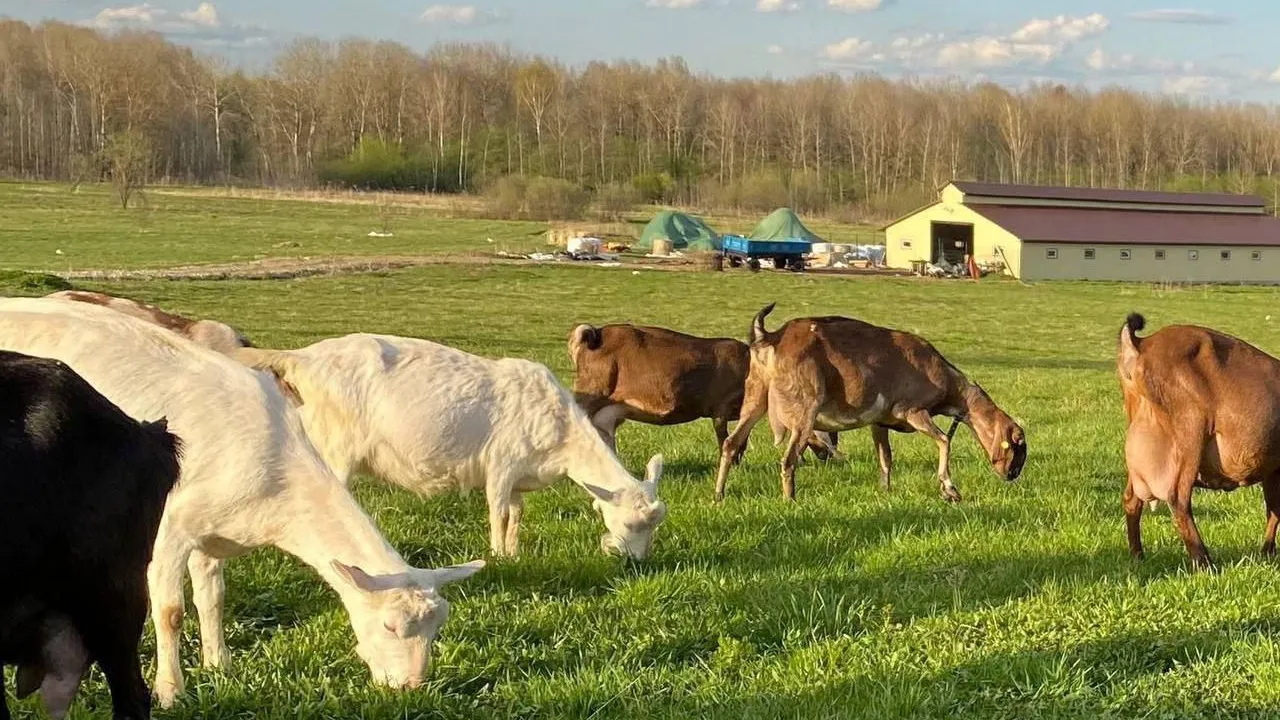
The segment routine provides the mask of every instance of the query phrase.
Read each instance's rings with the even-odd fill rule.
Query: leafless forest
[[[951,178],[1143,188],[1207,189],[1258,192],[1272,199],[1280,149],[1280,113],[1270,106],[1201,103],[1116,89],[1095,92],[1049,85],[1014,92],[991,84],[818,75],[791,81],[716,78],[693,73],[676,57],[650,65],[621,61],[571,68],[490,45],[441,45],[424,55],[397,44],[357,40],[332,43],[303,39],[283,49],[265,72],[248,73],[150,34],[104,34],[78,26],[0,21],[0,172],[16,177],[70,180],[95,179],[110,171],[109,151],[125,135],[144,148],[149,182],[228,183],[298,186],[339,183],[449,192],[484,189],[505,175],[558,177],[597,192],[623,188],[640,198],[708,207],[768,207],[786,201],[808,212],[853,207],[883,215],[918,203]]]

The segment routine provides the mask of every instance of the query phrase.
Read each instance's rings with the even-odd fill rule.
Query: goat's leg
[[[879,425],[873,425],[871,429],[872,436],[881,472],[880,484],[883,491],[888,492],[891,488],[892,456],[890,441],[889,428]]]
[[[741,414],[733,433],[721,444],[721,459],[717,474],[714,498],[716,503],[723,500],[726,481],[730,467],[738,462],[745,451],[749,436],[753,428],[766,413],[768,409],[767,393],[754,393],[749,394],[743,405]]]
[[[792,429],[789,441],[781,462],[781,476],[782,492],[785,499],[794,501],[796,492],[795,487],[795,473],[800,460],[813,433],[813,421],[811,417],[803,419],[801,425]]]
[[[1262,549],[1263,556],[1274,557],[1276,553],[1276,544],[1275,540],[1278,526],[1280,528],[1280,476],[1274,475],[1262,483],[1262,487],[1267,516],[1267,520]]]
[[[1200,460],[1200,453],[1197,448],[1181,458],[1169,504],[1175,525],[1184,542],[1194,569],[1212,569],[1213,563],[1201,536],[1192,511],[1192,494]]]
[[[1142,559],[1144,555],[1141,533],[1141,519],[1145,505],[1144,501],[1135,494],[1131,479],[1126,485],[1122,498],[1123,506],[1126,518],[1126,527],[1128,543],[1131,557],[1136,560]]]
[[[518,554],[518,541],[524,506],[522,493],[513,490],[510,498],[505,537],[505,549],[507,555],[514,556]]]
[[[124,583],[133,587],[120,590],[119,595],[96,602],[85,610],[85,614],[75,625],[89,657],[96,660],[107,681],[111,696],[114,720],[149,720],[151,715],[151,700],[142,673],[138,652],[147,616],[147,608],[142,596],[141,582]],[[69,695],[64,701],[69,705]]]
[[[152,616],[156,637],[156,650],[157,660],[154,692],[160,707],[167,709],[172,707],[185,688],[180,659],[179,643],[185,611],[183,579],[188,557],[194,548],[187,538],[176,537],[168,530],[167,515],[162,520],[147,573]]]
[[[914,429],[925,434],[934,439],[938,446],[939,454],[938,476],[942,495],[949,502],[957,503],[961,501],[961,496],[953,484],[949,473],[950,447],[950,441],[947,434],[940,430],[934,423],[927,410],[917,410],[906,415],[905,419]]]
[[[510,517],[510,506],[512,493],[510,483],[502,482],[495,482],[491,479],[486,488],[490,530],[491,553],[497,557],[507,556],[507,528]]]
[[[189,557],[187,567],[191,577],[194,603],[199,620],[203,667],[211,669],[230,667],[230,655],[225,642],[223,617],[225,596],[224,561],[213,557],[197,549]]]
[[[605,443],[616,455],[616,440],[618,427],[626,420],[626,407],[622,405],[606,405],[592,416],[592,423],[597,429]]]

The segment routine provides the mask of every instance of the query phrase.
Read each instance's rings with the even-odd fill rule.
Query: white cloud
[[[497,19],[496,15],[471,5],[452,5],[436,4],[426,8],[420,16],[421,21],[433,24],[474,25],[493,21]]]
[[[1270,82],[1275,82],[1280,83],[1280,68],[1278,68],[1267,77]]]
[[[1106,31],[1110,24],[1109,18],[1097,13],[1082,17],[1072,17],[1061,15],[1051,19],[1034,19],[1028,22],[1009,36],[1010,40],[1021,43],[1070,43]]]
[[[274,34],[262,28],[224,23],[215,5],[205,0],[193,9],[176,12],[146,3],[136,5],[104,8],[83,24],[105,31],[124,30],[141,30],[158,32],[171,39],[191,44],[223,48],[237,48],[265,46],[271,43]]]
[[[1046,19],[1034,19],[1006,34],[951,39],[940,33],[926,33],[915,36],[901,36],[882,44],[853,38],[826,47],[822,55],[830,60],[879,65],[894,64],[908,70],[926,69],[954,71],[1022,67],[1043,67],[1057,60],[1082,39],[1105,32],[1111,23],[1101,13],[1078,17],[1062,16]]]
[[[153,25],[159,17],[167,16],[167,11],[161,8],[156,8],[147,3],[138,5],[114,8],[105,8],[96,15],[92,22],[93,26],[103,29],[114,29],[120,27],[132,25]]]
[[[844,61],[867,59],[876,44],[853,36],[839,42],[827,45],[823,51],[823,56],[831,60]]]
[[[792,12],[800,10],[802,6],[798,0],[758,0],[756,7],[757,11],[766,13],[779,12]]]
[[[828,7],[833,9],[851,13],[872,11],[880,9],[884,4],[883,0],[827,0]]]
[[[769,45],[766,49],[766,53],[773,55],[778,55],[783,54],[784,50],[780,45],[775,44]]]
[[[647,0],[646,5],[650,7],[673,9],[684,9],[696,7],[702,4],[703,0]]]
[[[1158,9],[1149,11],[1130,13],[1129,18],[1141,21],[1209,25],[1230,23],[1232,18],[1215,12],[1190,9]]]
[[[217,28],[221,26],[221,22],[216,8],[211,2],[202,2],[195,10],[182,12],[180,16],[183,20],[198,26],[210,28]]]
[[[1185,75],[1165,78],[1162,82],[1162,89],[1164,93],[1183,95],[1201,95],[1212,94],[1223,89],[1224,85],[1224,78],[1199,75]]]
[[[951,43],[940,48],[937,53],[937,64],[946,67],[988,68],[997,67],[1005,67],[1027,63],[1043,65],[1054,59],[1060,52],[1059,48],[1051,44],[1014,42],[1004,38],[990,37],[981,37],[974,40]]]

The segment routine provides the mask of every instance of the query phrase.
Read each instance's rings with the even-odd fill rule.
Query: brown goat
[[[747,345],[735,339],[698,337],[663,328],[618,324],[596,327],[581,323],[569,333],[568,350],[575,369],[574,394],[610,446],[616,450],[617,428],[626,420],[656,425],[677,425],[708,417],[713,423],[719,448],[728,436],[728,423],[739,417],[749,362]],[[821,459],[837,456],[834,436],[827,438],[815,438],[808,444]]]
[[[1194,487],[1228,491],[1261,483],[1267,516],[1262,552],[1274,556],[1276,531],[1280,520],[1280,360],[1237,338],[1198,326],[1168,326],[1142,339],[1136,334],[1146,326],[1143,316],[1131,313],[1120,332],[1117,365],[1128,422],[1125,451],[1128,478],[1123,497],[1129,547],[1133,558],[1142,558],[1141,519],[1144,503],[1160,499],[1169,505],[1176,527],[1196,568],[1213,567],[1193,516],[1190,498]]]
[[[99,305],[140,319],[167,329],[215,351],[229,355],[239,348],[252,346],[248,339],[237,330],[221,322],[210,320],[195,320],[167,312],[155,306],[138,301],[90,291],[69,290],[52,293],[46,297]]]
[[[816,431],[835,433],[870,425],[881,469],[882,488],[889,490],[892,465],[889,431],[923,432],[935,440],[940,451],[938,474],[943,496],[952,503],[961,500],[949,474],[950,443],[958,422],[970,426],[997,473],[1011,482],[1020,475],[1028,450],[1023,429],[991,400],[989,396],[921,337],[842,317],[795,318],[771,333],[764,329],[764,318],[775,308],[772,303],[757,313],[750,334],[751,361],[743,407],[735,432],[724,442],[714,497],[721,501],[732,458],[740,453],[754,425],[767,413],[776,438],[784,429],[792,433],[782,460],[782,493],[788,500],[795,497],[794,476],[801,448],[795,440]],[[931,419],[938,414],[954,418],[950,432],[944,434]]]

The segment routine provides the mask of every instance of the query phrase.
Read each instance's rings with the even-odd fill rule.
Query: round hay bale
[[[662,256],[670,255],[673,248],[673,244],[672,241],[666,238],[654,238],[652,245],[652,254]]]

